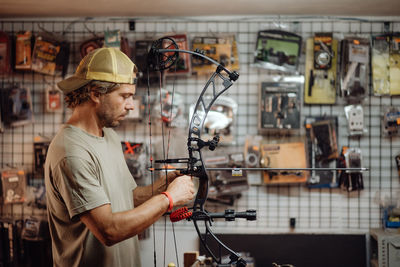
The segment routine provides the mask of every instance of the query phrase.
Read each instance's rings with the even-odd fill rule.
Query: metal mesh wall
[[[214,224],[214,230],[221,232],[264,232],[289,231],[289,218],[297,218],[296,231],[301,232],[366,232],[371,228],[381,226],[381,209],[374,199],[376,192],[381,192],[391,199],[399,198],[399,179],[395,165],[394,156],[400,153],[400,143],[398,139],[384,137],[381,133],[382,107],[389,105],[400,106],[400,99],[393,97],[378,97],[370,95],[363,103],[367,133],[359,138],[349,138],[347,132],[347,123],[344,112],[344,103],[339,99],[336,105],[302,105],[302,118],[308,115],[335,115],[339,117],[339,146],[347,145],[362,148],[364,166],[369,167],[371,171],[364,173],[364,190],[350,193],[337,189],[310,189],[303,185],[285,185],[268,187],[257,182],[257,173],[250,188],[235,204],[235,209],[240,210],[255,208],[258,212],[258,219],[254,222],[219,222]],[[13,36],[20,30],[31,30],[34,35],[40,32],[50,32],[63,35],[71,44],[69,74],[73,73],[76,66],[80,59],[79,50],[80,43],[95,35],[101,35],[106,30],[120,29],[122,35],[132,43],[136,40],[147,38],[156,38],[167,32],[186,32],[189,36],[200,35],[217,35],[221,33],[233,33],[237,36],[240,64],[240,78],[226,94],[235,99],[239,104],[235,136],[236,142],[235,149],[241,149],[247,135],[257,135],[257,127],[259,84],[272,73],[252,67],[257,31],[278,28],[297,33],[305,39],[312,36],[316,32],[326,31],[333,32],[335,38],[341,39],[348,35],[367,36],[381,33],[385,31],[384,20],[389,21],[389,32],[400,31],[400,23],[398,18],[318,18],[279,17],[240,18],[187,18],[171,19],[151,18],[135,20],[135,30],[129,30],[129,19],[125,18],[35,20],[37,19],[9,19],[0,21],[0,29]],[[62,113],[45,113],[44,108],[44,93],[47,87],[55,87],[60,78],[27,72],[0,76],[0,82],[3,86],[8,83],[17,83],[30,88],[33,98],[34,123],[20,127],[6,129],[4,133],[0,133],[0,167],[15,166],[24,166],[28,171],[33,169],[34,160],[33,147],[34,136],[39,136],[51,138],[60,126],[69,116],[69,110]],[[167,79],[166,88],[174,86],[176,91],[183,95],[186,118],[189,111],[189,105],[195,101],[206,80],[202,77],[191,76],[175,80]],[[117,130],[123,140],[148,143],[148,129],[145,118],[143,122],[126,122]],[[170,155],[185,153],[186,129],[172,129]],[[154,126],[153,145],[161,145],[161,127]],[[21,211],[18,205],[3,206],[1,210],[4,215]],[[191,223],[181,222],[175,227],[191,229]],[[300,72],[304,74],[304,53],[302,54],[300,68]],[[218,205],[209,205],[210,210],[225,209]],[[157,90],[152,90],[152,94],[156,94]],[[145,92],[138,90],[139,95]]]

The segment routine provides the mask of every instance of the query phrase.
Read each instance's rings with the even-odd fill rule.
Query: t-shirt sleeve
[[[99,206],[110,203],[110,201],[101,185],[100,180],[97,174],[96,167],[88,161],[82,158],[76,157],[67,157],[61,160],[53,170],[53,174],[59,191],[63,199],[69,213],[70,218]]]

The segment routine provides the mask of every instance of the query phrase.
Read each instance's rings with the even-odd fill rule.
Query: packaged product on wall
[[[389,47],[390,35],[381,35],[377,36],[372,36],[372,56],[371,60],[372,72],[372,79],[373,91],[375,95],[386,95],[390,93],[390,82],[389,51]]]
[[[230,70],[231,59],[232,55],[232,43],[228,42],[222,37],[203,37],[199,36],[193,38],[192,43],[193,50],[196,51],[197,50],[202,52],[206,56],[218,62],[223,65]],[[200,57],[192,57],[192,68],[193,72],[199,75],[206,75],[212,73],[216,70],[216,66],[207,60]]]
[[[394,106],[390,106],[388,107],[383,108],[382,131],[383,136],[390,137],[400,134],[400,109]]]
[[[104,33],[104,47],[110,47],[118,49],[121,49],[121,35],[119,30],[106,30]]]
[[[6,74],[10,72],[11,70],[11,40],[7,33],[0,31],[0,74]]]
[[[391,38],[390,47],[390,54],[389,59],[390,73],[389,71],[390,79],[390,95],[400,95],[400,34],[392,34]]]
[[[20,70],[29,70],[31,69],[32,59],[32,33],[29,31],[24,31],[26,32],[21,32],[17,34],[16,39],[16,48],[15,55],[16,59],[15,64],[15,69]]]
[[[5,126],[14,127],[21,126],[33,122],[33,116],[32,103],[31,96],[29,88],[23,87],[16,85],[9,85],[9,86],[0,90],[0,104],[2,116]]]
[[[303,85],[302,80],[295,77],[291,82],[287,76],[287,81],[271,82],[262,82],[260,86],[259,103],[259,118],[258,129],[260,134],[296,134],[299,132],[301,125],[300,121],[301,115],[301,90]]]
[[[244,150],[245,162],[247,167],[259,167],[260,161],[260,144],[262,140],[262,136],[257,135],[259,136],[247,136],[245,142]]]
[[[298,65],[301,51],[302,37],[293,33],[280,30],[266,30],[262,31],[259,31],[257,37],[255,55],[254,66],[271,70],[277,70],[287,72],[297,72]]]
[[[25,200],[26,182],[25,171],[22,169],[5,169],[0,171],[1,182],[2,194],[3,204],[8,204],[23,203]]]
[[[369,77],[369,49],[370,45],[368,39],[355,37],[348,37],[341,41],[341,57],[340,80],[340,88],[341,94],[347,101],[356,102],[362,101],[368,93]]]
[[[175,65],[170,68],[166,70],[166,74],[170,76],[174,76],[189,75],[191,74],[191,58],[189,54],[187,53],[179,53],[179,57]],[[187,35],[186,33],[182,33],[178,34],[165,34],[164,37],[166,37],[170,38],[174,40],[178,46],[180,50],[189,50],[189,45]],[[171,49],[168,47],[164,49]]]
[[[385,34],[372,37],[372,58],[371,62],[372,68],[372,77],[373,91],[375,95],[400,95],[400,35],[394,33],[392,34]]]
[[[336,159],[339,157],[337,140],[338,136],[338,117],[334,116],[309,116],[305,117],[306,139],[309,166],[312,168],[336,168]],[[338,186],[336,171],[326,170],[312,170],[307,182],[307,186],[311,188],[332,188]]]
[[[339,182],[339,186],[344,190],[348,191],[348,192],[360,190],[364,189],[363,176],[362,172],[356,170],[348,171],[340,170],[338,172]],[[338,160],[338,168],[362,168],[362,153],[360,148],[348,147],[344,146]]]
[[[55,75],[56,67],[56,60],[57,56],[61,49],[60,45],[56,42],[52,40],[46,40],[43,36],[38,36],[36,39],[32,57],[32,70],[41,73],[49,75]]]
[[[348,122],[348,128],[350,137],[351,136],[359,136],[364,134],[367,130],[364,126],[364,116],[363,107],[360,105],[349,105],[344,107],[345,114]]]
[[[261,166],[265,168],[272,168],[272,170],[264,171],[263,174],[265,184],[273,185],[274,184],[282,184],[305,183],[309,174],[307,171],[295,170],[297,168],[307,168],[305,144],[303,142],[283,143],[271,143],[261,142]],[[274,168],[278,169],[283,168],[290,168],[287,170],[273,170]],[[293,168],[293,170],[289,169]]]
[[[334,104],[336,101],[336,80],[338,41],[332,37],[332,33],[316,33],[314,37],[307,39],[306,48],[305,78],[304,93],[304,103],[309,104]]]
[[[45,108],[46,112],[62,112],[63,110],[63,92],[53,87],[48,87],[46,88],[45,95]]]

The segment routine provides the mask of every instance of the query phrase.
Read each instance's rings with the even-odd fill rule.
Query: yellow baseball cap
[[[58,87],[66,94],[75,90],[89,83],[90,81],[95,80],[117,83],[134,84],[136,83],[136,79],[133,74],[137,70],[135,65],[127,55],[115,48],[110,48],[105,47],[96,49],[87,54],[81,61],[74,75],[57,83]]]

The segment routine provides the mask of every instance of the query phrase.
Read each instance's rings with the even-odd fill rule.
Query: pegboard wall
[[[290,218],[296,218],[295,232],[368,232],[370,228],[381,227],[381,208],[375,198],[378,191],[389,200],[399,199],[399,178],[395,164],[394,157],[400,153],[400,139],[383,137],[381,133],[382,107],[389,105],[400,106],[400,98],[384,96],[380,97],[369,95],[363,103],[367,133],[361,137],[349,138],[344,110],[344,104],[339,97],[336,105],[302,105],[302,118],[309,115],[334,115],[339,117],[339,146],[361,147],[364,166],[371,169],[364,173],[364,190],[349,193],[338,188],[326,189],[310,189],[303,185],[293,185],[267,186],[259,184],[256,178],[251,181],[252,185],[233,206],[237,210],[256,209],[258,213],[257,221],[218,222],[213,225],[216,232],[286,232],[291,231],[289,224]],[[247,135],[257,135],[258,98],[260,82],[268,78],[272,73],[252,67],[257,31],[278,28],[299,34],[305,39],[313,36],[315,32],[333,32],[333,36],[339,40],[347,36],[361,36],[368,37],[372,34],[400,31],[400,18],[340,18],[336,17],[308,18],[274,16],[268,17],[241,18],[237,17],[221,18],[180,18],[176,19],[146,18],[135,19],[134,29],[130,28],[132,19],[120,18],[84,19],[16,19],[0,20],[0,30],[12,35],[22,30],[30,30],[34,35],[41,32],[49,32],[61,35],[71,43],[71,51],[68,75],[73,73],[80,59],[79,50],[80,43],[95,35],[102,35],[105,30],[120,30],[122,35],[128,39],[132,47],[135,40],[148,38],[155,39],[167,32],[186,32],[190,38],[196,35],[208,35],[213,36],[223,33],[235,34],[238,43],[240,66],[240,78],[225,94],[236,100],[238,105],[234,148],[241,150]],[[0,167],[23,166],[28,172],[33,169],[34,163],[33,141],[35,137],[51,138],[71,113],[65,109],[63,113],[45,113],[44,108],[44,93],[47,87],[54,87],[61,78],[29,72],[15,72],[9,75],[0,76],[0,84],[15,83],[30,88],[33,100],[34,123],[19,127],[5,129],[0,135]],[[188,117],[189,107],[197,98],[206,81],[204,77],[189,76],[177,79],[166,79],[165,88],[172,87],[183,96],[185,117]],[[123,140],[148,143],[148,130],[145,118],[142,122],[126,122],[117,130]],[[186,129],[171,129],[170,158],[173,154],[185,153],[175,147],[185,147],[185,141],[179,146],[180,142],[186,139]],[[16,205],[1,207],[2,215],[19,214],[22,210]],[[161,127],[154,127],[153,144],[161,144]],[[175,229],[192,229],[191,222],[182,222],[176,225]],[[209,210],[225,209],[225,206],[210,204]],[[300,64],[300,73],[304,74],[304,50]],[[388,28],[385,28],[384,21],[389,21]]]

